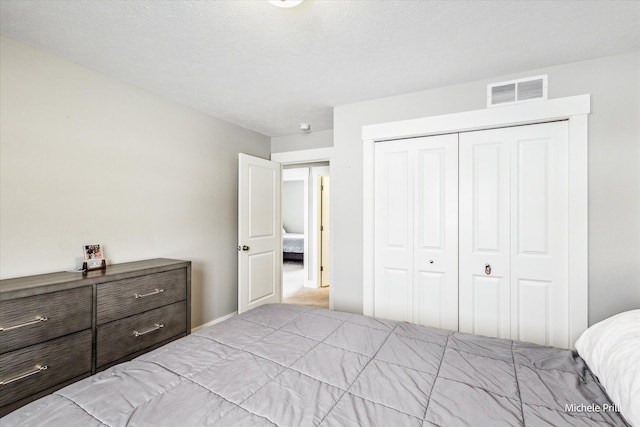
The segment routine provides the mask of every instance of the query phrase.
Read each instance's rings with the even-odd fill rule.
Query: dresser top
[[[84,272],[58,272],[0,280],[0,300],[4,300],[24,297],[47,292],[52,292],[127,278],[143,274],[150,274],[180,268],[189,267],[192,262],[172,259],[158,258],[154,259],[107,265],[106,269]]]

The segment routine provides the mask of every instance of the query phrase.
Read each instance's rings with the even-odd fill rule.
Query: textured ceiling
[[[278,9],[264,0],[164,1],[0,0],[0,30],[2,34],[236,124],[272,137],[299,133],[298,123],[310,122],[313,130],[332,129],[332,110],[334,106],[602,56],[640,50],[640,1],[479,1],[307,0],[293,9]]]

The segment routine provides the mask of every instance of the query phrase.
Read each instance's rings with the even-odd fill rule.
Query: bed
[[[292,260],[299,261],[303,260],[304,252],[304,234],[293,233],[289,233],[283,230],[283,260]]]
[[[231,426],[350,426],[354,425],[381,426],[543,426],[623,426],[628,425],[612,404],[600,384],[576,352],[513,341],[483,337],[335,311],[285,304],[262,306],[173,342],[131,361],[114,367],[71,385],[9,414],[0,421],[1,426],[23,425],[36,426],[212,425]],[[585,410],[581,405],[605,408],[599,412]]]

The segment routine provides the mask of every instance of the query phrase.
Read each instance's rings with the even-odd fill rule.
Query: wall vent
[[[531,101],[547,99],[547,75],[533,77],[491,84],[487,85],[487,107],[493,107]]]

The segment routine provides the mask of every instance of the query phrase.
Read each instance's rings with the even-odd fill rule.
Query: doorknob
[[[486,275],[490,275],[492,270],[490,264],[485,264],[485,273]]]
[[[249,251],[250,247],[246,245],[243,245],[242,248],[243,251]]]

